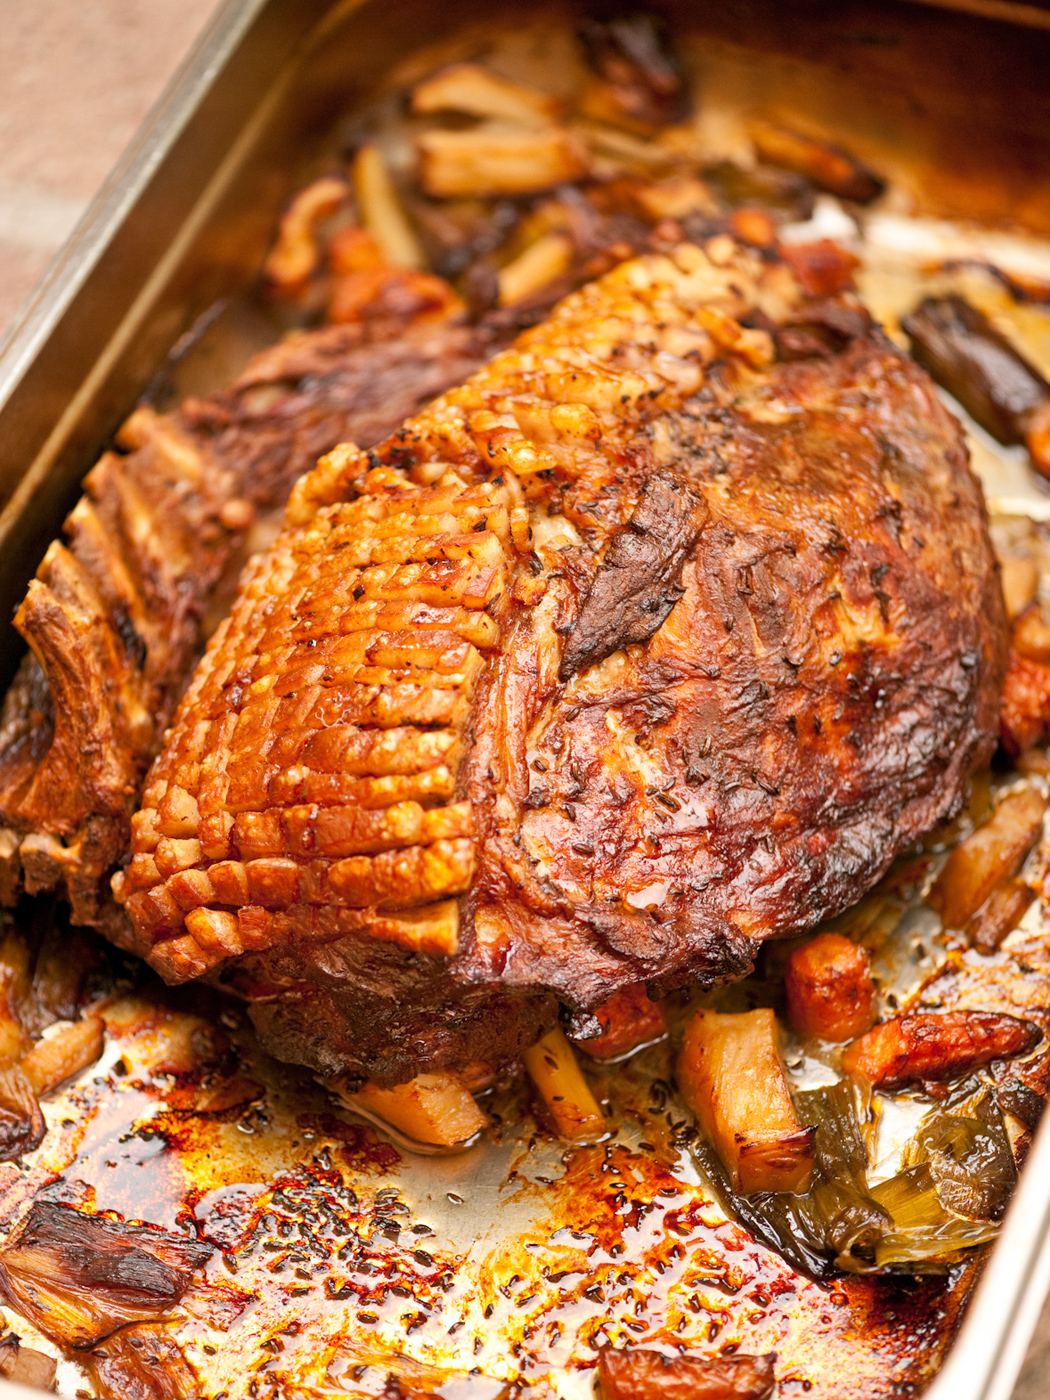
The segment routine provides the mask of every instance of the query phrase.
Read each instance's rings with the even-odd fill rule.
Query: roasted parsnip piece
[[[503,79],[482,66],[471,63],[458,63],[444,69],[423,81],[413,89],[410,102],[411,110],[419,114],[452,111],[483,118],[494,118],[529,126],[547,126],[558,120],[561,105],[556,98],[532,88]]]
[[[842,1056],[843,1067],[849,1074],[862,1076],[875,1087],[894,1088],[916,1082],[954,1079],[995,1060],[1011,1058],[1029,1053],[1042,1038],[1042,1031],[1034,1023],[1004,1014],[967,1011],[940,1013],[911,1013],[880,1023],[849,1046]]]
[[[524,250],[515,260],[501,269],[498,275],[499,301],[502,306],[515,305],[553,282],[567,271],[571,263],[574,247],[572,239],[564,232],[552,230],[541,237]]]
[[[998,882],[981,908],[968,923],[966,932],[971,945],[980,953],[989,954],[995,951],[1007,935],[1016,927],[1035,898],[1035,892],[1023,881],[1016,879],[1005,879]]]
[[[35,1093],[41,1095],[48,1093],[69,1078],[97,1060],[103,1051],[105,1026],[101,1016],[91,1016],[81,1021],[68,1024],[46,1038],[41,1040],[22,1058],[21,1069]]]
[[[833,933],[823,933],[791,952],[785,970],[785,987],[790,1022],[799,1035],[841,1042],[853,1039],[868,1029],[874,1020],[876,995],[868,953],[849,939]]]
[[[316,268],[320,255],[315,230],[316,224],[336,211],[349,194],[346,182],[333,177],[325,177],[314,182],[296,195],[279,222],[277,239],[264,264],[264,275],[275,287],[288,288],[304,282]]]
[[[841,146],[765,121],[757,121],[751,124],[750,133],[760,158],[772,165],[786,168],[804,176],[819,188],[843,198],[862,203],[870,202],[884,191],[886,182]]]
[[[359,148],[353,164],[353,179],[362,223],[374,238],[387,264],[394,268],[421,269],[426,265],[423,250],[402,206],[380,150],[369,141]]]
[[[543,131],[523,131],[493,126],[467,131],[429,131],[418,137],[422,183],[428,194],[438,197],[519,195],[536,193],[582,175],[585,163],[576,140],[568,130],[553,126]]]
[[[772,1009],[760,1009],[745,1013],[725,1015],[698,1009],[688,1027],[678,1064],[679,1085],[703,1132],[730,1175],[734,1192],[744,1196],[764,1191],[805,1192],[810,1183],[814,1157],[814,1129],[801,1127],[792,1103],[779,1051],[779,1029]]]
[[[453,1146],[470,1138],[484,1127],[488,1120],[465,1087],[455,1076],[446,1073],[420,1074],[410,1082],[386,1089],[368,1082],[353,1093],[342,1092],[335,1086],[340,1098],[351,1109],[358,1107],[390,1124],[415,1141],[436,1146]]]
[[[643,984],[637,984],[617,993],[595,1010],[594,1015],[604,1029],[599,1036],[578,1042],[580,1048],[593,1057],[600,1059],[614,1059],[626,1054],[639,1045],[656,1039],[666,1033],[666,1022],[660,1006],[649,999]]]
[[[775,1353],[760,1356],[736,1355],[684,1356],[669,1357],[658,1352],[631,1348],[622,1350],[606,1346],[599,1353],[597,1371],[599,1400],[763,1400],[773,1392]]]
[[[600,1137],[606,1130],[604,1116],[580,1070],[571,1046],[561,1030],[556,1028],[523,1054],[526,1067],[559,1133],[566,1138],[577,1139]]]
[[[931,888],[927,901],[940,915],[946,928],[962,930],[982,906],[999,880],[1014,876],[1042,830],[1046,801],[1037,789],[1030,787],[1007,795],[998,805],[990,819],[952,851]]]
[[[1041,373],[982,312],[955,293],[940,297],[927,297],[900,323],[910,338],[912,355],[964,406],[969,414],[999,441],[1008,444],[1027,442],[1034,464],[1045,474],[1050,473],[1050,385]]]

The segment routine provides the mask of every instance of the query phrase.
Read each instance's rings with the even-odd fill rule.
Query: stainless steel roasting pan
[[[318,164],[336,121],[378,91],[395,65],[404,72],[413,52],[492,24],[537,23],[538,6],[466,0],[230,0],[224,4],[0,347],[0,614],[9,617],[97,454],[140,396],[214,387],[269,335],[245,294],[256,277],[282,203]],[[829,126],[865,158],[905,182],[920,215],[977,220],[1050,238],[1050,5],[981,0],[882,3],[760,0],[712,7],[655,0],[674,31],[703,35],[723,55],[731,52],[752,104],[765,100]],[[1050,1124],[1042,1125],[1001,1232],[944,1367],[926,1393],[935,1400],[1007,1400],[1050,1285]],[[0,678],[6,683],[21,655],[21,643],[6,623],[0,650]],[[29,1397],[30,1391],[0,1381],[0,1394]]]

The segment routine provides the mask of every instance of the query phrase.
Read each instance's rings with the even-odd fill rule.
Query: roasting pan
[[[227,0],[0,346],[0,615],[8,618],[100,450],[143,393],[155,401],[217,386],[276,332],[249,296],[283,200],[329,158],[354,106],[410,75],[414,52],[467,56],[491,23],[539,32],[565,19],[566,9],[504,2],[498,10],[478,0]],[[671,1],[652,5],[679,34],[702,35],[712,61],[702,75],[731,101],[822,124],[908,190],[914,212],[931,220],[971,219],[1050,238],[1050,5],[988,0],[876,3],[758,0],[707,8]],[[926,1393],[933,1400],[1007,1400],[1050,1285],[1050,1122],[1037,1134],[1011,1207],[944,1365]],[[462,1237],[489,1229],[498,1194],[484,1180],[465,1207],[452,1187],[465,1168],[435,1161],[432,1182]],[[1050,496],[1023,484],[1010,504],[1049,518]],[[0,680],[7,684],[22,646],[9,628],[0,643]],[[0,1396],[32,1394],[0,1381]]]

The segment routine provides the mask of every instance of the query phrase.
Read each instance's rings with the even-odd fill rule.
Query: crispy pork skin
[[[924,372],[892,346],[850,297],[808,298],[788,265],[718,237],[629,261],[565,299],[546,320],[371,451],[341,446],[297,485],[277,544],[250,569],[180,708],[133,823],[132,863],[113,882],[143,953],[169,981],[207,976],[249,998],[264,1041],[281,1057],[393,1084],[426,1069],[508,1060],[553,1023],[559,1002],[575,1013],[575,1034],[599,1033],[588,1013],[628,985],[712,984],[745,974],[761,939],[802,931],[854,902],[904,846],[958,809],[969,773],[994,747],[1007,638],[982,499],[959,432]],[[808,329],[778,360],[792,325]]]
[[[192,398],[170,415],[139,409],[118,434],[119,451],[106,453],[86,479],[84,495],[66,522],[65,539],[52,544],[14,621],[31,648],[0,710],[0,902],[12,904],[21,892],[58,888],[70,900],[75,922],[101,928],[116,941],[127,943],[127,922],[109,897],[108,876],[129,848],[129,824],[148,768],[199,652],[202,629],[224,595],[228,607],[243,558],[242,544],[253,520],[283,506],[293,481],[346,436],[370,446],[438,393],[470,374],[492,352],[492,331],[440,319],[414,323],[410,304],[405,311],[290,335],[252,360],[233,387],[205,399]]]

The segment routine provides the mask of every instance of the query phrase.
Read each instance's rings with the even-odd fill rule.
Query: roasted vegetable
[[[194,1272],[210,1258],[213,1247],[198,1240],[107,1219],[52,1202],[35,1202],[14,1238],[0,1251],[0,1290],[6,1302],[53,1341],[77,1348],[90,1347],[126,1323],[151,1320],[170,1311],[182,1298]]]
[[[864,949],[838,934],[824,933],[793,950],[787,961],[784,983],[790,1022],[799,1035],[835,1041],[851,1040],[869,1028],[874,1020],[876,995],[869,958]]]
[[[1037,605],[1029,608],[1017,620],[1014,626],[1012,640],[1013,647],[1020,656],[1044,665],[1050,663],[1050,627],[1045,618],[1042,607]]]
[[[1000,880],[1015,875],[1042,830],[1046,801],[1036,788],[1028,787],[1009,794],[998,804],[989,820],[951,852],[930,890],[928,902],[940,915],[946,928],[962,930],[982,906]]]
[[[944,386],[982,427],[1003,444],[1027,443],[1035,464],[1045,473],[1050,471],[1050,384],[1035,366],[976,308],[956,293],[940,297],[927,297],[900,323],[910,338],[912,355]]]
[[[23,1346],[18,1335],[11,1333],[0,1340],[0,1378],[36,1390],[47,1391],[53,1388],[57,1367],[55,1359],[37,1350]]]
[[[334,213],[348,196],[349,191],[345,181],[332,177],[325,177],[314,182],[296,194],[280,220],[277,238],[263,268],[264,276],[276,287],[287,289],[301,285],[316,268],[320,255],[315,229],[317,223]]]
[[[869,1189],[867,1181],[867,1154],[857,1115],[857,1087],[847,1082],[797,1094],[799,1118],[814,1125],[815,1157],[812,1188],[804,1195],[780,1193],[751,1199],[734,1194],[712,1155],[702,1145],[696,1149],[729,1211],[758,1239],[776,1249],[795,1268],[819,1278],[845,1273],[940,1271],[959,1258],[960,1251],[992,1239],[1016,1170],[997,1107],[991,1101],[979,1103],[968,1116],[934,1110],[924,1119],[904,1155],[909,1164],[893,1178]]]
[[[551,230],[532,243],[512,262],[502,268],[498,274],[498,296],[501,306],[511,306],[517,304],[552,283],[567,271],[572,261],[574,246],[572,239],[563,231]]]
[[[941,1081],[957,1078],[991,1062],[1028,1054],[1044,1035],[1036,1024],[1010,1015],[972,1011],[951,1011],[942,1013],[910,1013],[883,1022],[852,1043],[843,1054],[843,1068],[851,1075],[861,1075],[875,1087],[890,1089],[925,1081]]]
[[[660,1006],[649,999],[644,984],[637,984],[615,994],[592,1013],[603,1029],[600,1035],[579,1042],[579,1048],[597,1059],[615,1059],[628,1053],[641,1044],[654,1040],[666,1033],[666,1022]]]
[[[643,134],[681,119],[686,115],[688,104],[681,73],[658,21],[650,15],[637,14],[608,21],[588,20],[580,28],[580,36],[595,77],[585,91],[581,106],[585,115],[600,121],[609,121]]]
[[[445,1073],[421,1074],[410,1082],[386,1089],[367,1082],[354,1092],[343,1091],[335,1081],[331,1085],[348,1108],[364,1110],[366,1116],[374,1116],[396,1128],[414,1141],[434,1146],[452,1146],[471,1138],[485,1126],[488,1120],[465,1087],[455,1076]]]
[[[761,1009],[746,1013],[724,1015],[700,1009],[689,1023],[678,1064],[678,1079],[685,1100],[697,1116],[702,1131],[729,1174],[734,1191],[743,1196],[765,1191],[805,1192],[809,1187],[813,1163],[813,1132],[798,1123],[780,1057],[778,1028],[773,1011]]]
[[[527,126],[547,126],[557,119],[561,103],[548,94],[501,78],[482,66],[471,63],[458,63],[445,68],[417,85],[411,94],[410,107],[417,115],[448,111],[457,112],[481,118],[499,119]]]
[[[971,945],[980,953],[989,954],[995,951],[1006,936],[1016,927],[1035,898],[1035,892],[1023,881],[1016,879],[1005,879],[998,882],[985,902],[969,922],[966,931]]]
[[[432,130],[418,137],[423,188],[435,197],[519,195],[535,193],[577,178],[584,171],[584,160],[575,137],[564,128],[554,127],[536,131],[522,131],[492,125],[465,131]]]
[[[670,1357],[658,1352],[632,1348],[619,1350],[606,1346],[599,1351],[597,1370],[599,1400],[765,1400],[773,1391],[775,1353],[758,1356],[741,1355],[678,1356]]]
[[[1050,667],[1025,659],[1011,649],[1008,669],[1003,688],[1000,713],[1001,735],[1002,744],[1007,753],[1015,757],[1044,740],[1050,720]]]
[[[750,133],[759,157],[770,165],[783,167],[805,177],[820,189],[846,199],[867,204],[884,192],[885,182],[843,147],[831,142],[811,137],[790,129],[764,121],[757,121],[752,124]]]
[[[1035,600],[1039,579],[1039,568],[1035,559],[1025,556],[1004,554],[999,552],[1000,576],[1008,618],[1012,621],[1019,619]],[[1050,660],[1050,653],[1045,657],[1035,658],[1041,660]]]
[[[409,270],[418,270],[425,267],[425,258],[418,239],[401,204],[379,148],[371,143],[365,143],[358,151],[353,164],[354,187],[363,224],[375,240],[388,266]]]
[[[593,1139],[603,1136],[607,1129],[601,1110],[580,1070],[571,1046],[560,1029],[554,1029],[522,1055],[525,1065],[559,1133],[568,1139]]]
[[[94,1347],[84,1361],[98,1396],[105,1400],[188,1400],[201,1394],[200,1381],[166,1326],[160,1323],[148,1322],[122,1328]]]
[[[20,1067],[35,1094],[44,1095],[98,1059],[103,1050],[105,1025],[101,1017],[93,1016],[64,1027],[45,1039],[40,1040],[23,1058]]]
[[[46,1126],[31,1084],[19,1066],[8,1064],[0,1067],[0,1161],[16,1160],[39,1145],[46,1133]]]

